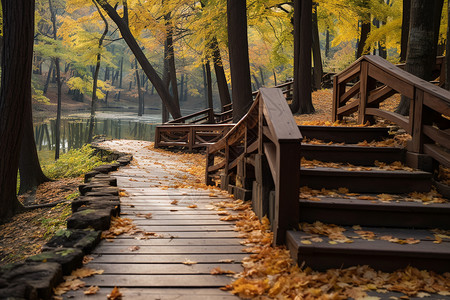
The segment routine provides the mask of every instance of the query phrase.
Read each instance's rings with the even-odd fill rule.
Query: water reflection
[[[95,119],[94,124],[94,136],[102,135],[108,138],[121,139],[131,139],[153,141],[154,137],[156,124],[152,124],[138,120],[122,119]],[[65,118],[61,120],[61,138],[60,149],[65,152],[73,148],[79,148],[88,142],[90,119],[76,118]],[[35,123],[34,128],[34,134],[37,147],[39,151],[48,150],[54,150],[55,146],[55,120]]]

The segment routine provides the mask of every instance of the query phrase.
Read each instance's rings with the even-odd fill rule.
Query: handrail
[[[414,167],[423,167],[423,154],[428,155],[447,167],[450,166],[450,135],[449,131],[450,125],[450,92],[417,77],[392,64],[380,57],[367,55],[360,58],[345,70],[334,77],[333,102],[333,121],[342,120],[343,116],[358,112],[358,120],[360,124],[373,121],[374,116],[386,119],[398,125],[412,136],[412,142],[408,149],[407,163]],[[398,92],[410,100],[410,107],[409,118],[393,112],[380,109],[380,103]],[[440,76],[439,82],[445,81],[443,69],[444,59],[438,56],[435,69],[439,71]],[[359,77],[359,81],[352,87],[346,90],[346,83]],[[359,94],[359,99],[353,98]]]
[[[211,118],[211,112],[213,112],[214,111],[210,108],[208,108],[203,110],[184,116],[165,123],[168,124],[175,124],[184,123],[188,120],[195,117],[205,114],[206,114],[207,118],[208,118],[208,122],[212,121]],[[194,123],[198,122],[198,120],[195,120],[191,122]]]
[[[261,88],[256,98],[248,112],[228,133],[215,143],[208,146],[207,151],[205,179],[207,184],[212,185],[214,177],[221,173],[221,188],[231,190],[251,189],[254,209],[258,216],[262,217],[267,214],[271,222],[274,235],[274,243],[279,244],[285,242],[285,234],[288,229],[295,227],[298,221],[298,196],[300,172],[300,143],[302,138],[288,105],[280,89],[272,88]],[[270,190],[273,190],[274,197],[270,197]]]
[[[283,94],[285,94],[291,92],[293,89],[293,85],[294,81],[289,81],[275,86],[272,88],[277,88],[281,89],[285,87],[290,87],[285,90],[283,90]],[[256,96],[258,94],[259,90],[252,92],[252,96]]]

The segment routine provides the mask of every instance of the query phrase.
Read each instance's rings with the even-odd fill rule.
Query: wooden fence
[[[450,167],[450,92],[439,87],[445,81],[444,74],[444,59],[439,57],[437,59],[435,70],[439,80],[434,82],[438,85],[425,81],[407,72],[378,56],[363,56],[345,70],[335,76],[333,94],[333,121],[342,120],[344,116],[357,112],[358,116],[358,122],[362,124],[373,120],[374,116],[388,120],[396,124],[412,136],[412,141],[408,146],[407,163],[414,167],[423,168],[430,164],[427,155],[445,166]],[[398,92],[410,100],[410,106],[409,117],[403,116],[394,112],[381,109],[379,104]],[[358,81],[353,86],[346,89],[349,81]]]
[[[234,192],[251,190],[252,200],[255,212],[260,217],[267,215],[271,222],[275,244],[284,244],[286,230],[297,227],[299,203],[298,198],[300,179],[300,145],[302,137],[280,88],[261,88],[249,112],[223,137],[215,143],[207,147],[206,183],[211,185],[215,179],[219,180],[222,188]]]

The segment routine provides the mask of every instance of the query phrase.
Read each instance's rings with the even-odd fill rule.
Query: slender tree
[[[130,30],[128,23],[128,11],[125,0],[123,1],[124,7],[124,13],[123,17],[119,16],[116,10],[109,4],[107,0],[95,0],[105,11],[117,26],[123,38],[136,58],[149,79],[152,83],[173,118],[177,118],[181,117],[178,103],[175,102],[164,83],[143,52]]]
[[[313,69],[313,87],[315,91],[321,89],[321,85],[323,73],[323,69],[322,62],[320,44],[318,26],[317,11],[318,7],[316,2],[313,3],[312,24],[312,49],[314,66]]]
[[[0,96],[0,213],[0,220],[4,220],[14,214],[22,207],[16,196],[17,178],[17,173],[19,165],[19,158],[24,129],[24,121],[31,108],[31,82],[34,34],[34,0],[2,0],[3,26],[3,45],[1,65],[2,70]]]
[[[218,87],[219,95],[221,103],[222,111],[224,106],[231,103],[231,99],[227,82],[223,66],[223,64],[217,39],[218,38],[214,37],[211,42],[210,47],[212,49],[213,63],[215,73]]]
[[[248,48],[247,27],[246,1],[240,0],[227,0],[228,43],[230,64],[233,107],[233,121],[237,122],[246,114],[252,103],[252,95]]]
[[[312,0],[294,0],[294,76],[293,97],[293,101],[291,105],[291,109],[293,113],[300,113],[302,114],[313,113],[315,110],[312,103],[311,92],[311,57],[312,35]]]
[[[98,52],[96,56],[96,64],[93,76],[93,88],[91,104],[90,121],[89,131],[88,136],[88,142],[90,143],[92,142],[94,125],[95,125],[95,113],[97,98],[97,91],[98,79],[101,63],[101,52],[104,40],[108,32],[108,27],[109,29],[108,23],[105,17],[101,11],[100,8],[94,0],[92,0],[93,4],[95,5],[100,16],[104,23],[105,27],[101,37],[100,38],[98,44]]]
[[[403,0],[402,22],[401,39],[401,46],[400,59],[401,63],[406,61],[406,57],[408,44],[409,30],[410,22],[411,4],[411,0]]]

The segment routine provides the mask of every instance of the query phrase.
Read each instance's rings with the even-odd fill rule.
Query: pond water
[[[97,112],[94,124],[94,136],[104,136],[108,138],[121,139],[134,139],[139,140],[154,141],[155,127],[161,123],[161,114],[149,114],[138,117],[136,113],[120,112],[108,112]],[[73,148],[79,148],[87,143],[90,123],[90,117],[88,113],[79,113],[62,117],[61,126],[60,147],[62,154]],[[55,141],[55,119],[44,119],[34,121],[34,133],[36,144],[41,161],[45,161],[54,157]]]

